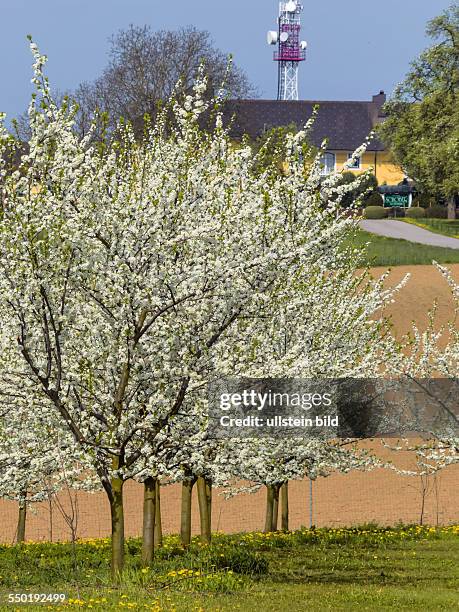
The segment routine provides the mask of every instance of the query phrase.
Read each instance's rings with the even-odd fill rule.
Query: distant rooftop
[[[319,110],[311,136],[312,144],[319,147],[324,139],[328,139],[327,149],[353,151],[362,144],[377,124],[384,120],[382,107],[386,99],[386,94],[382,91],[370,101],[315,101],[311,100],[291,101],[266,100],[254,99],[232,100],[227,103],[225,111],[225,116],[227,120],[234,115],[232,134],[234,138],[241,138],[245,133],[254,139],[270,128],[295,124],[300,130],[311,116],[315,106],[319,106]],[[375,137],[368,147],[368,151],[382,151],[386,147]]]

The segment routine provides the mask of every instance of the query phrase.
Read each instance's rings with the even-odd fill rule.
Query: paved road
[[[459,249],[459,239],[449,237],[434,233],[414,225],[400,221],[387,219],[385,220],[364,220],[360,222],[360,227],[364,230],[376,234],[392,238],[403,239],[413,242],[432,246],[447,247],[445,248]]]

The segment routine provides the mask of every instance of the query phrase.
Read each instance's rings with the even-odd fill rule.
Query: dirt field
[[[408,283],[396,297],[396,302],[387,308],[387,314],[391,316],[397,335],[400,336],[408,332],[413,320],[422,330],[426,326],[428,319],[427,313],[435,301],[438,301],[436,321],[441,325],[452,319],[453,315],[453,302],[449,286],[443,277],[434,266],[421,266],[401,266],[393,268],[387,281],[387,286],[392,286],[398,283],[407,273],[411,276]],[[445,266],[451,270],[455,280],[459,283],[459,263]],[[387,268],[374,268],[372,273],[375,277],[382,274]]]
[[[372,521],[384,524],[419,522],[421,513],[422,485],[419,477],[402,477],[389,470],[376,470],[370,473],[353,472],[346,475],[335,475],[317,480],[312,486],[313,524],[323,526],[349,525]],[[444,323],[453,316],[453,304],[448,286],[441,275],[431,266],[407,266],[393,269],[388,283],[396,283],[407,273],[411,273],[411,280],[397,297],[396,303],[388,308],[398,335],[406,334],[413,320],[422,328],[427,324],[427,312],[436,299],[438,303],[438,321]],[[213,529],[231,532],[263,529],[264,491],[252,495],[242,495],[227,501],[216,493],[214,497]],[[424,522],[432,524],[459,523],[459,465],[443,471],[435,481],[431,478],[424,496],[425,503]],[[109,512],[104,494],[79,494],[79,537],[103,537],[110,533]],[[310,525],[310,481],[290,483],[290,506],[291,528]],[[126,530],[128,535],[139,535],[141,526],[142,514],[142,487],[130,482],[125,486],[126,506]],[[177,532],[179,525],[180,487],[175,486],[164,487],[162,494],[163,527],[165,532]],[[37,505],[29,515],[26,537],[31,540],[50,539],[50,519],[47,504]],[[0,542],[14,541],[17,515],[16,503],[2,501],[0,505]],[[68,539],[69,531],[56,509],[53,518],[53,539]],[[411,453],[398,453],[392,456],[398,466],[406,468],[415,467]],[[372,443],[380,456],[390,458],[392,452],[381,448],[380,443]],[[198,531],[197,500],[194,500],[194,532]],[[459,281],[459,265],[450,266],[455,278]],[[383,268],[373,270],[375,274],[382,273]]]

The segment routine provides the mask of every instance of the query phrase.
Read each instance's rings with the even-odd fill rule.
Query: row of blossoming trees
[[[191,94],[180,100],[173,98],[138,142],[127,124],[101,142],[90,133],[80,138],[73,129],[75,110],[71,103],[55,104],[43,69],[46,59],[32,42],[35,91],[29,109],[31,136],[25,151],[7,132],[2,116],[0,126],[1,219],[0,274],[1,359],[0,494],[20,502],[20,531],[23,535],[26,505],[66,487],[103,488],[110,504],[112,528],[112,570],[115,575],[122,571],[124,544],[123,485],[129,478],[145,483],[143,561],[151,564],[156,529],[159,537],[159,482],[183,482],[181,534],[185,546],[190,540],[191,491],[197,481],[203,536],[210,539],[212,484],[229,486],[237,479],[268,488],[266,530],[276,528],[279,491],[289,480],[377,466],[376,458],[336,441],[259,439],[218,441],[207,435],[207,383],[218,376],[326,378],[382,376],[420,368],[414,354],[424,350],[423,370],[441,365],[448,377],[457,374],[458,339],[453,330],[447,351],[438,349],[437,334],[418,335],[411,359],[394,340],[387,322],[376,315],[401,286],[385,290],[383,277],[374,281],[361,267],[362,253],[350,245],[356,222],[343,216],[339,200],[356,185],[338,186],[339,175],[321,178],[320,155],[305,169],[306,136],[313,120],[301,132],[285,140],[288,174],[259,169],[257,157],[248,146],[233,146],[218,110],[220,100],[204,101],[205,79],[201,72]],[[452,457],[457,449],[453,440],[445,440],[440,452]],[[212,122],[212,129],[200,129],[204,116]],[[13,172],[7,165],[10,158],[20,159]]]

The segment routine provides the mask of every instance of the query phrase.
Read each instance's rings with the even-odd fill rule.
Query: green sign
[[[384,206],[389,207],[408,207],[410,202],[410,198],[409,194],[384,194]]]

